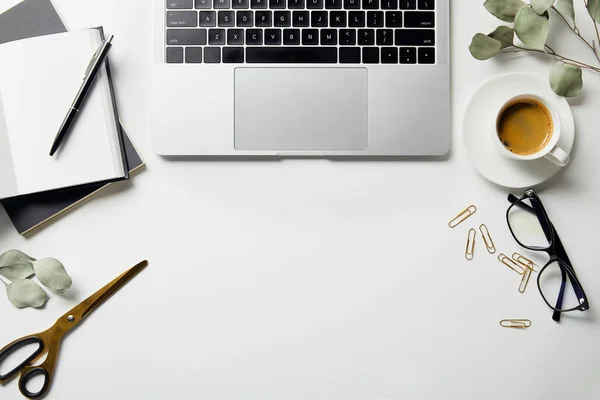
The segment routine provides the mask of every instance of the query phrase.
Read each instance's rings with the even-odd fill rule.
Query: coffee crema
[[[508,150],[517,155],[524,156],[532,155],[544,149],[551,140],[553,132],[553,122],[551,114],[544,104],[534,99],[520,99],[512,102],[505,106],[501,112],[497,122],[497,131],[499,139]]]

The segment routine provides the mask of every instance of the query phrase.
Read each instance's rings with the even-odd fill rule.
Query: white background
[[[462,115],[469,97],[485,80],[507,71],[525,71],[547,78],[550,61],[520,54],[486,62],[474,61],[467,49],[474,32],[491,32],[499,22],[485,11],[481,1],[463,0],[452,2],[452,61],[453,149],[448,161],[337,162],[318,160],[239,162],[169,161],[152,154],[150,143],[151,16],[149,0],[54,0],[70,29],[102,25],[116,37],[111,57],[122,119],[149,166],[130,182],[110,188],[101,195],[27,239],[18,236],[3,211],[0,215],[0,250],[19,248],[37,257],[53,256],[63,261],[75,281],[67,300],[54,295],[43,310],[18,310],[0,295],[0,344],[47,328],[62,314],[136,262],[148,258],[150,266],[81,325],[64,342],[49,399],[253,399],[318,400],[483,399],[598,399],[600,395],[600,254],[597,243],[600,215],[598,110],[600,106],[600,77],[586,72],[583,96],[571,101],[578,128],[572,163],[538,190],[574,264],[591,302],[591,310],[566,316],[559,325],[551,320],[551,312],[541,299],[533,281],[524,295],[517,292],[519,277],[478,246],[473,263],[463,258],[467,229],[486,222],[501,252],[519,251],[504,222],[508,191],[485,181],[469,165],[461,140]],[[478,205],[479,212],[456,230],[447,228],[448,219],[471,203]],[[554,48],[592,62],[592,53],[571,37]],[[529,317],[534,325],[525,332],[499,328],[500,318]],[[20,399],[15,381],[0,389],[1,399]],[[582,29],[591,33],[592,25],[579,7]],[[0,10],[15,4],[15,0],[0,0]],[[211,101],[198,91],[198,102]]]

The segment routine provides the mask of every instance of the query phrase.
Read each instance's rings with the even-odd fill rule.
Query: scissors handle
[[[37,344],[38,348],[27,358],[13,369],[5,374],[4,375],[0,374],[0,383],[12,377],[37,358],[43,353],[45,346],[42,338],[36,335],[32,335],[17,340],[9,344],[0,351],[0,367],[4,363],[9,356],[20,349],[33,344]]]
[[[26,397],[33,400],[42,398],[47,392],[49,388],[50,380],[50,374],[43,365],[39,366],[26,366],[23,371],[19,380],[18,386],[21,393]],[[31,380],[40,375],[44,377],[44,382],[40,390],[36,392],[32,392],[27,389],[27,385]]]

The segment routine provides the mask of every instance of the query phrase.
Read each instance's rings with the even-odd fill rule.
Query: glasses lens
[[[574,290],[570,275],[566,271],[566,266],[558,261],[553,261],[541,272],[538,281],[541,293],[548,305],[553,308],[564,311],[572,310],[578,307],[580,303]],[[562,299],[560,304],[557,303],[561,292],[561,287],[563,287],[562,294]]]
[[[549,229],[549,224],[544,217],[542,217],[549,232],[545,232],[543,227],[530,199],[524,199],[514,204],[508,211],[508,222],[512,232],[515,237],[523,246],[538,249],[546,249],[550,247],[551,241],[551,232]]]

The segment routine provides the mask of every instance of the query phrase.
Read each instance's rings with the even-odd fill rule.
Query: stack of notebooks
[[[129,174],[142,167],[143,162],[119,121],[108,61],[100,72],[68,137],[54,157],[49,157],[49,149],[80,84],[90,58],[105,36],[101,27],[69,33],[49,0],[26,0],[0,15],[0,200],[18,232],[26,234],[80,203],[111,183],[129,178]]]

